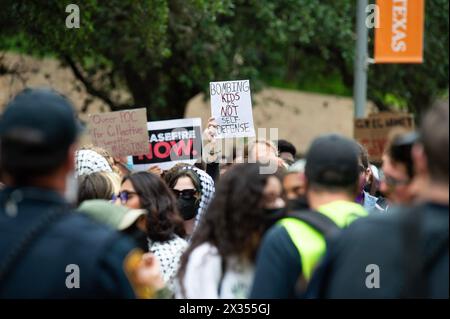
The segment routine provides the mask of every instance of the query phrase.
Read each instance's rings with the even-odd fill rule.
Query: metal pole
[[[366,25],[366,9],[368,5],[368,0],[358,0],[357,5],[357,15],[356,24],[357,34],[355,58],[354,77],[354,96],[355,118],[363,118],[365,115],[367,88],[367,69],[368,47],[368,29]]]

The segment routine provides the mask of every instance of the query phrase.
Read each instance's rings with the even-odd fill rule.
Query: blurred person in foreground
[[[107,225],[127,235],[133,239],[138,247],[144,251],[148,251],[148,247],[147,236],[145,230],[138,222],[148,213],[142,209],[130,209],[125,206],[113,204],[109,201],[98,199],[90,199],[82,202],[82,204],[78,207],[77,211],[81,212],[97,222]]]
[[[412,156],[415,169],[415,179],[420,179],[423,186],[417,199],[418,203],[414,206],[399,208],[387,215],[377,215],[356,222],[343,232],[338,239],[330,244],[327,257],[311,283],[308,297],[315,298],[449,298],[449,106],[448,101],[436,105],[430,110],[422,121],[419,142],[413,147]]]
[[[65,97],[49,89],[25,89],[8,104],[0,120],[0,166],[6,187],[0,193],[0,298],[129,298],[154,296],[154,291],[164,286],[159,270],[159,265],[153,255],[145,255],[136,248],[133,242],[114,230],[91,221],[88,217],[74,213],[72,207],[76,200],[77,186],[74,182],[75,162],[74,158],[79,130],[72,105]]]
[[[335,134],[321,136],[314,140],[309,149],[306,157],[305,178],[306,195],[311,210],[301,210],[300,214],[289,212],[287,217],[282,219],[269,229],[263,239],[257,258],[254,282],[251,290],[250,299],[270,299],[293,298],[303,294],[314,270],[326,250],[326,238],[336,232],[350,224],[356,219],[368,215],[362,206],[354,202],[358,189],[359,172],[358,167],[358,151],[356,143],[351,140]]]

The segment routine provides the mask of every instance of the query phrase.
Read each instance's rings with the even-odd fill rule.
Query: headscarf
[[[75,159],[76,169],[75,167],[77,177],[82,175],[89,174],[96,172],[112,172],[112,168],[106,159],[95,151],[83,149],[76,152]]]
[[[200,181],[201,187],[201,198],[195,222],[195,227],[197,227],[202,215],[205,213],[213,197],[215,192],[215,188],[214,181],[206,172],[194,166],[185,166],[181,169],[189,170],[193,171],[198,177]]]

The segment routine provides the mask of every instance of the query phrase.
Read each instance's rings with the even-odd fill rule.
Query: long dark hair
[[[237,164],[230,168],[221,178],[217,186],[215,195],[192,238],[190,245],[182,257],[179,273],[180,282],[182,283],[189,257],[193,250],[204,243],[209,243],[215,246],[224,261],[231,256],[235,256],[249,260],[254,261],[256,253],[266,220],[262,211],[263,193],[268,180],[273,175],[260,173],[261,164]]]
[[[182,217],[178,211],[175,197],[163,181],[157,176],[148,172],[137,172],[123,178],[122,184],[129,179],[140,199],[141,208],[147,210],[147,223],[146,221],[147,234],[150,240],[163,242],[172,239],[174,234],[184,238],[186,235]]]

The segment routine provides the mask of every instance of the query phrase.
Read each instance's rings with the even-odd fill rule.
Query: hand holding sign
[[[214,143],[217,135],[217,131],[218,125],[214,117],[212,117],[208,120],[208,124],[203,134],[203,140],[210,143]]]
[[[220,152],[216,152],[217,139],[216,141],[218,124],[213,116],[208,120],[208,124],[207,127],[203,133],[203,140],[204,144],[203,148],[205,158],[203,158],[206,162],[207,163],[216,162],[217,160],[217,156]]]
[[[211,109],[212,116],[216,119],[218,124],[217,129],[217,137],[220,138],[245,137],[251,137],[255,136],[255,132],[253,122],[252,106],[251,102],[250,85],[249,80],[244,80],[243,81],[211,82],[210,85]]]
[[[157,165],[152,165],[154,166],[150,166],[148,170],[147,169],[148,172],[158,176],[161,176],[163,172],[161,168]]]

